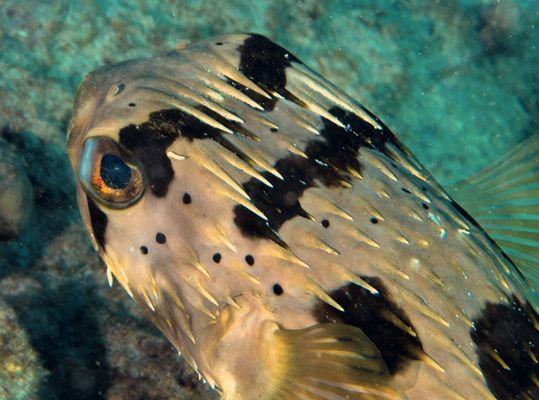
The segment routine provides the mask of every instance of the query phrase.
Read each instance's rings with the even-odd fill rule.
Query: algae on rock
[[[38,356],[32,347],[25,331],[19,324],[15,312],[4,302],[0,300],[0,400],[29,400],[37,398],[39,387],[46,374],[39,362]]]

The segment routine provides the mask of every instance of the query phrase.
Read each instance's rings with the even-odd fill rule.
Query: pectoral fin
[[[390,386],[390,376],[384,361],[376,347],[360,329],[342,324],[327,323],[300,330],[290,330],[280,329],[275,332],[275,347],[279,364],[274,366],[274,373],[264,400],[293,399],[325,399],[329,400],[360,399],[401,399],[399,392]]]
[[[488,167],[472,177],[454,186],[452,190],[452,195],[481,225],[515,263],[519,269],[523,273],[530,288],[536,304],[539,299],[537,292],[539,288],[539,135],[535,135],[519,145],[512,151],[493,165]]]

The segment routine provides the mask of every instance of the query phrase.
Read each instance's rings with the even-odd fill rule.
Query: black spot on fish
[[[278,296],[282,295],[284,291],[281,285],[277,283],[276,282],[273,286],[273,290],[274,294]]]
[[[302,62],[282,47],[278,45],[262,35],[252,34],[237,48],[240,53],[240,61],[239,70],[259,86],[264,89],[271,92],[276,92],[286,98],[295,102],[300,102],[286,88],[286,68],[290,66],[291,62],[300,63]],[[270,100],[244,87],[232,84],[238,89],[258,103],[267,111],[273,110],[277,100],[273,95]]]
[[[140,250],[141,254],[145,255],[148,254],[148,248],[145,246],[140,246]]]
[[[254,263],[255,261],[253,256],[249,254],[250,255],[245,256],[245,260],[247,264],[251,266],[255,264]]]
[[[282,180],[267,171],[262,174],[274,187],[270,188],[254,177],[242,185],[257,208],[261,210],[268,218],[267,223],[241,205],[234,207],[235,223],[246,237],[275,237],[281,226],[287,221],[297,216],[310,217],[301,206],[299,200],[305,190],[322,185],[330,187],[342,187],[343,183],[352,179],[348,171],[352,169],[360,171],[361,167],[358,158],[359,149],[365,146],[385,153],[385,143],[389,141],[398,147],[402,147],[392,133],[380,122],[382,129],[376,129],[370,124],[357,116],[338,107],[333,107],[328,111],[340,120],[345,128],[341,127],[326,119],[320,134],[320,138],[309,141],[305,149],[306,158],[296,155],[290,155],[278,160],[273,167],[283,176]]]
[[[166,243],[166,239],[167,241],[165,234],[158,232],[156,235],[155,239],[158,244],[162,244]]]
[[[184,193],[183,197],[182,198],[183,203],[186,204],[186,205],[191,203],[192,201],[192,199],[189,193]]]
[[[426,203],[422,203],[422,207],[426,210],[430,209],[429,208],[429,207]]]
[[[98,207],[90,197],[86,195],[88,205],[90,220],[91,225],[93,234],[97,242],[104,251],[105,249],[105,234],[108,221],[107,215],[102,211]]]
[[[408,189],[404,188],[401,188],[402,191],[406,193],[411,194],[411,193]]]
[[[219,263],[220,262],[222,257],[220,253],[217,253],[213,254],[212,258],[215,263]]]
[[[373,217],[370,219],[370,222],[373,224],[377,224],[379,221],[377,218]]]
[[[331,225],[330,224],[329,220],[325,219],[321,221],[321,225],[325,228],[327,228]]]
[[[313,312],[318,321],[322,323],[343,323],[360,328],[377,347],[389,370],[392,375],[396,374],[403,370],[423,352],[422,344],[417,337],[413,337],[391,322],[390,319],[396,317],[404,324],[414,330],[412,325],[404,310],[398,307],[390,298],[388,292],[379,278],[361,277],[367,282],[378,290],[379,294],[375,295],[363,288],[351,283],[330,293],[331,297],[344,308],[344,312],[337,310],[325,303],[320,302]]]
[[[136,105],[136,103],[129,103],[129,105],[128,103],[129,107],[135,107]]]
[[[507,399],[539,399],[539,389],[533,380],[539,376],[539,365],[534,360],[539,359],[539,332],[534,325],[539,318],[530,305],[522,303],[514,296],[508,304],[487,303],[478,318],[474,320],[475,329],[470,332],[472,339],[477,347],[476,351],[478,356],[479,366],[484,375],[490,390],[498,400]],[[504,368],[500,363],[493,358],[492,354],[495,354],[504,361],[509,369]]]

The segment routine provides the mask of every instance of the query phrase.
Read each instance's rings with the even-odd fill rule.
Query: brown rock
[[[0,238],[6,239],[11,239],[17,237],[27,221],[32,209],[33,201],[32,189],[30,181],[26,173],[22,159],[13,148],[6,142],[0,139]]]

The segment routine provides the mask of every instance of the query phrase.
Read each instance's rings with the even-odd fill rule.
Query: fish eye
[[[79,170],[79,180],[86,193],[99,202],[111,208],[125,208],[137,202],[145,190],[145,181],[141,167],[112,140],[105,137],[91,137],[85,141],[82,152]]]
[[[100,166],[100,176],[106,186],[112,189],[126,189],[130,182],[132,177],[131,169],[118,155],[107,153],[102,156]]]

